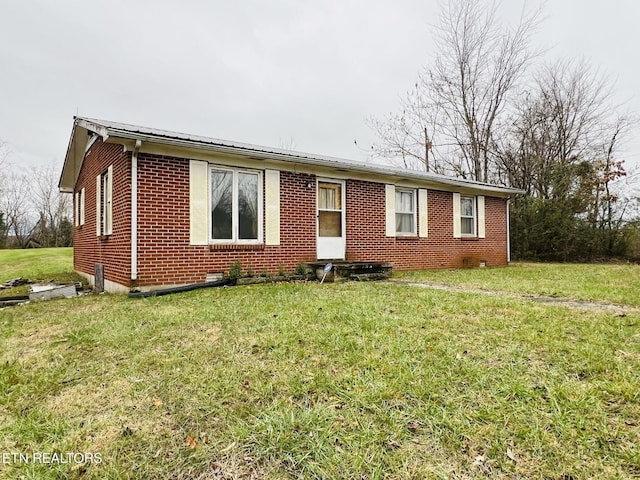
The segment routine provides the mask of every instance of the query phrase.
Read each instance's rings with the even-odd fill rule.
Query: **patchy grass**
[[[640,265],[630,264],[555,264],[516,262],[506,268],[500,268],[449,270],[437,270],[410,272],[400,272],[394,277],[404,280],[434,282],[522,294],[544,295],[590,301],[603,301],[626,305],[640,306]]]
[[[640,316],[621,317],[601,311],[576,310],[519,300],[377,283],[324,284],[310,283],[234,287],[145,299],[103,295],[33,304],[0,310],[0,452],[100,452],[101,464],[38,464],[0,463],[0,478],[166,479],[245,478],[291,479],[296,478],[459,478],[622,479],[640,475]]]
[[[0,284],[16,278],[21,277],[36,282],[71,283],[81,281],[81,277],[73,272],[73,248],[46,248],[42,249],[14,250],[0,250]],[[28,285],[0,291],[0,296],[22,295],[28,293]]]

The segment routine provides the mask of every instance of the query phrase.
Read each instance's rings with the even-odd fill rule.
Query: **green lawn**
[[[73,272],[73,267],[72,263],[73,255],[73,248],[46,248],[44,249],[14,250],[0,250],[0,283],[14,278],[21,277],[41,280],[55,277],[61,274],[69,274]]]
[[[629,305],[640,306],[640,265],[632,264],[563,264],[514,262],[508,268],[486,269],[437,270],[399,273],[395,277],[403,280],[442,283],[515,293],[565,297],[578,300],[601,301]]]
[[[4,283],[15,278],[21,277],[36,282],[45,282],[54,281],[60,283],[71,283],[80,281],[80,277],[73,272],[73,248],[46,248],[44,249],[14,250],[0,250],[0,283]],[[0,296],[24,294],[29,290],[26,286],[8,290],[0,291]]]
[[[624,479],[640,475],[640,317],[546,305],[517,299],[415,288],[389,283],[247,285],[146,299],[99,295],[13,307],[0,313],[0,452],[98,452],[102,463],[56,464],[0,462],[0,478],[156,479],[309,478],[405,479],[440,478]],[[510,285],[511,269],[464,271],[469,275],[493,275],[493,283],[479,286]],[[541,281],[565,266],[527,265]],[[438,281],[454,283],[457,272],[438,272]],[[557,273],[567,284],[572,275]]]

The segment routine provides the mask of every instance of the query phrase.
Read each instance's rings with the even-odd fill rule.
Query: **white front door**
[[[345,185],[344,181],[319,179],[317,183],[317,260],[326,260],[331,259],[340,260],[345,258],[346,245],[345,232],[345,211],[344,207],[345,199]]]

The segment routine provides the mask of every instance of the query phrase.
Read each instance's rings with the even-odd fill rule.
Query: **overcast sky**
[[[417,74],[433,54],[432,33],[438,10],[438,0],[347,0],[141,1],[0,0],[0,139],[9,144],[13,163],[42,164],[53,161],[62,165],[75,115],[85,116],[269,146],[294,146],[296,150],[365,161],[366,151],[375,138],[364,121],[398,109],[398,99],[414,84]],[[582,57],[616,83],[616,100],[640,113],[640,0],[547,0],[544,22],[535,40],[550,59]],[[516,21],[524,0],[504,0],[499,12],[507,23]],[[640,163],[640,133],[637,129],[625,152],[628,163]],[[529,0],[531,8],[540,4]]]

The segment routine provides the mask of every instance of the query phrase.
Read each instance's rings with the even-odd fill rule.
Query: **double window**
[[[210,171],[211,227],[210,236],[212,241],[217,242],[252,243],[262,241],[262,177],[260,172],[213,167]]]
[[[395,206],[396,233],[399,235],[414,235],[416,232],[416,211],[415,190],[405,189],[396,189],[395,193],[396,197]]]

